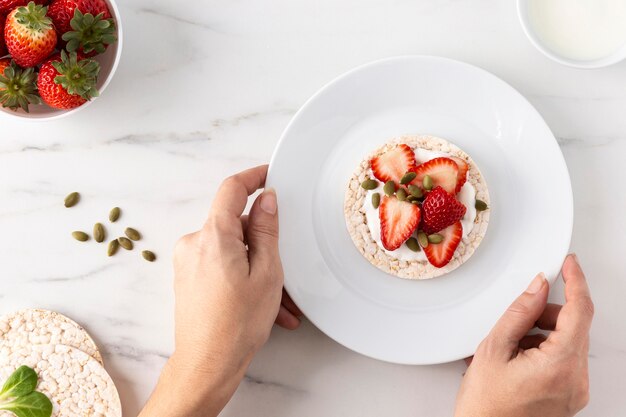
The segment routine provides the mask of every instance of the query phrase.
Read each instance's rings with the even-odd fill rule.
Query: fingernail
[[[546,280],[544,273],[539,273],[533,280],[528,287],[526,291],[527,292],[531,294],[535,294],[541,290]]]
[[[272,189],[266,189],[261,196],[259,205],[263,211],[271,215],[276,214],[277,208],[277,203],[275,191]]]

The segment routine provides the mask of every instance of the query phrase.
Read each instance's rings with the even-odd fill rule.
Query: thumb
[[[516,354],[518,350],[520,340],[532,329],[544,310],[547,303],[547,299],[549,290],[549,286],[543,273],[541,273],[534,278],[524,293],[519,296],[509,307],[496,324],[487,338],[493,348],[496,355],[500,355],[508,360]]]
[[[276,195],[274,189],[266,189],[263,193],[258,196],[250,211],[246,233],[246,238],[249,249],[250,266],[251,272],[255,270],[264,271],[275,269],[277,258],[278,260],[278,226],[277,203]]]

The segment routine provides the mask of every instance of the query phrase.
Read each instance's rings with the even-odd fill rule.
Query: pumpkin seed
[[[391,180],[386,182],[383,188],[384,193],[388,196],[392,196],[395,192],[396,188],[395,182]]]
[[[488,209],[488,205],[484,201],[477,199],[475,203],[475,207],[477,211],[484,211]]]
[[[396,192],[396,196],[399,201],[405,201],[407,197],[407,195],[406,191],[402,188],[401,188]]]
[[[376,209],[378,209],[380,202],[381,197],[380,193],[376,193],[372,194],[372,206]]]
[[[142,257],[149,262],[154,262],[156,259],[156,255],[152,252],[147,250],[143,250],[145,251],[142,251]]]
[[[417,239],[421,247],[425,248],[427,247],[429,243],[427,235],[425,233],[420,231],[417,236]]]
[[[443,240],[443,236],[440,234],[432,234],[428,236],[428,239],[429,243],[436,244],[438,244],[442,242]]]
[[[120,246],[125,249],[128,250],[132,250],[133,248],[133,244],[131,240],[125,237],[119,237],[117,240]]]
[[[68,208],[75,206],[79,201],[80,199],[80,194],[77,192],[72,192],[65,198],[64,203],[65,207]]]
[[[104,241],[105,239],[105,230],[102,224],[97,222],[94,226],[93,231],[93,235],[96,242],[100,243]]]
[[[116,222],[119,218],[120,217],[121,211],[119,207],[114,207],[110,212],[109,214],[109,218],[110,222]]]
[[[417,252],[421,251],[420,245],[419,244],[417,240],[413,236],[406,241],[406,246],[411,250],[415,252]]]
[[[118,251],[119,247],[119,243],[117,239],[110,241],[108,247],[107,251],[107,255],[110,257],[114,255]]]
[[[400,184],[405,185],[409,183],[413,180],[414,180],[417,174],[414,172],[407,172],[401,179]]]
[[[422,182],[423,186],[425,190],[430,190],[432,189],[434,184],[432,179],[429,175],[425,175]]]
[[[81,242],[84,242],[88,240],[89,239],[89,235],[84,232],[80,231],[75,231],[73,232],[72,233],[72,237],[77,240]]]
[[[129,227],[125,229],[125,233],[128,238],[134,241],[137,241],[141,239],[141,234],[135,229]]]
[[[422,192],[421,188],[416,185],[409,185],[408,188],[409,193],[413,196],[418,198],[423,196],[423,192]]]
[[[366,179],[361,183],[361,187],[365,189],[366,190],[373,190],[377,188],[379,184],[376,180],[372,179]]]

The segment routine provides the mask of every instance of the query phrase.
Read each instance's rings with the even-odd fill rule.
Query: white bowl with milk
[[[574,67],[591,69],[612,65],[626,58],[626,0],[518,0],[517,4],[519,17],[524,31],[533,45],[548,57],[559,63]]]

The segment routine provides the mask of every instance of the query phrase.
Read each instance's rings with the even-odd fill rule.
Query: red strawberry
[[[4,35],[7,48],[12,57],[19,66],[24,67],[33,67],[39,64],[49,57],[54,50],[57,42],[57,35],[52,25],[52,21],[46,14],[46,7],[38,5],[31,1],[27,6],[22,6],[15,9],[8,15]]]
[[[459,244],[462,238],[463,230],[461,222],[457,222],[438,233],[443,236],[443,242],[436,244],[429,243],[424,249],[427,258],[432,265],[438,268],[443,267],[449,263],[453,256],[455,251]]]
[[[454,195],[445,191],[442,187],[438,186],[428,193],[422,204],[423,222],[423,230],[428,234],[436,233],[462,219],[466,212],[466,207],[456,199]]]
[[[469,169],[468,163],[462,159],[457,157],[449,157],[458,165],[458,171],[457,182],[455,192],[458,193],[461,189],[467,180],[467,173]]]
[[[414,171],[417,173],[416,178],[411,183],[422,187],[422,181],[425,176],[429,175],[433,181],[434,186],[440,186],[449,193],[455,193],[457,182],[458,172],[459,170],[456,163],[449,158],[443,157],[438,157],[417,166]]]
[[[27,112],[29,111],[29,104],[40,104],[41,100],[37,94],[37,89],[36,82],[37,76],[33,68],[22,69],[15,64],[15,62],[8,59],[0,59],[0,103],[4,107],[14,110],[21,108]]]
[[[384,248],[390,251],[398,249],[403,243],[409,239],[419,224],[421,216],[419,206],[405,201],[400,201],[395,197],[390,197],[384,196],[379,207],[379,216],[381,228],[381,240]]]
[[[0,14],[7,14],[14,9],[21,6],[26,6],[29,0],[0,0]],[[46,5],[49,3],[49,0],[35,0],[35,4]]]
[[[75,53],[68,54],[63,50],[60,55],[55,55],[43,64],[40,70],[37,84],[39,89],[39,93],[44,102],[53,108],[62,109],[71,109],[80,106],[92,98],[98,96],[98,92],[96,88],[97,77],[100,70],[100,66],[97,61],[79,56]]]
[[[61,39],[61,44],[67,43],[67,51],[72,52],[79,51],[89,56],[103,53],[108,45],[117,41],[115,23],[105,0],[54,0],[50,6],[48,14],[52,19]]]
[[[6,55],[7,53],[6,46],[4,40],[4,30],[5,26],[6,16],[2,14],[0,14],[0,57]]]
[[[370,163],[374,175],[379,181],[386,182],[391,180],[399,184],[402,177],[408,172],[414,170],[416,165],[414,152],[407,144],[401,144],[377,157],[373,158]]]

